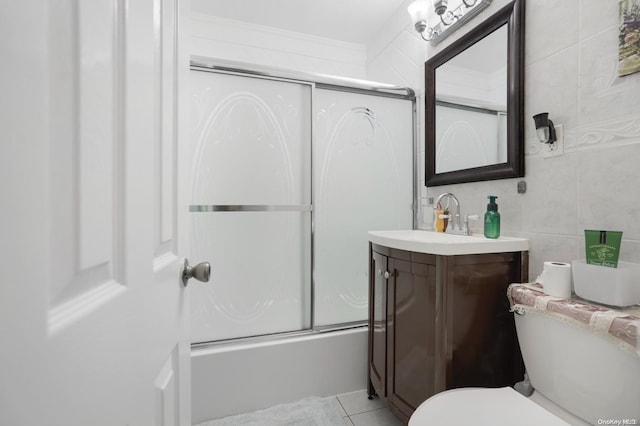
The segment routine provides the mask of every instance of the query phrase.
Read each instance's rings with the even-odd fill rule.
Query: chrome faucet
[[[462,228],[460,222],[460,204],[458,200],[454,194],[447,192],[440,194],[436,200],[436,205],[437,207],[444,198],[450,198],[454,201],[456,208],[456,213],[454,217],[454,221],[453,225],[451,229],[452,233],[462,233]]]

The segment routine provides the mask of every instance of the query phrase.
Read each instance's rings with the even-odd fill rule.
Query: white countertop
[[[497,239],[489,239],[480,234],[474,234],[469,236],[448,234],[422,230],[388,230],[384,231],[368,231],[370,242],[391,248],[437,255],[456,255],[479,254],[509,252],[528,251],[529,247],[529,240],[524,238],[510,237],[501,237]]]

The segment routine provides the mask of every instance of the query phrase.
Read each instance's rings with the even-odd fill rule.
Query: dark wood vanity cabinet
[[[469,386],[492,387],[512,385],[522,379],[524,368],[518,346],[513,318],[506,294],[507,287],[513,282],[527,282],[528,252],[521,252],[452,256],[443,256],[412,252],[390,248],[370,243],[369,332],[369,374],[368,393],[386,400],[394,414],[406,422],[413,412],[425,399],[443,390]]]
[[[376,252],[370,251],[370,269],[369,300],[369,339],[368,362],[368,374],[369,378],[368,393],[370,396],[376,393],[376,388],[386,395],[386,371],[387,349],[387,290],[388,266],[387,257]]]

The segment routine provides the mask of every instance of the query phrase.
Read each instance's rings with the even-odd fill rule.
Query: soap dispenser
[[[490,201],[487,206],[487,210],[484,216],[484,234],[486,238],[499,238],[500,234],[500,215],[498,212],[498,206],[495,201],[499,197],[490,195],[488,197]]]

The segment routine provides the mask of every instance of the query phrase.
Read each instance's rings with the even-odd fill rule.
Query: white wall
[[[622,260],[640,262],[640,101],[640,73],[617,78],[618,2],[589,0],[541,1],[529,0],[526,7],[525,96],[526,194],[517,195],[516,184],[520,179],[513,179],[436,187],[422,190],[422,197],[432,197],[449,190],[460,198],[463,213],[483,213],[487,207],[486,194],[498,194],[503,235],[525,236],[531,240],[530,279],[540,274],[544,260],[569,261],[584,257],[583,229],[623,230]],[[434,49],[413,30],[404,8],[400,8],[367,49],[367,78],[424,89],[423,64],[428,55],[432,55],[506,4],[507,0],[494,0],[490,7]],[[548,110],[553,121],[564,126],[565,155],[546,159],[541,156],[542,145],[537,141],[531,115]],[[421,130],[421,175],[424,176],[424,118],[420,104]],[[472,228],[482,233],[482,222]]]
[[[259,65],[282,68],[297,71],[327,74],[364,79],[366,74],[366,49],[363,45],[324,38],[294,32],[196,13],[192,13],[191,26],[191,54],[214,58],[244,62]]]

